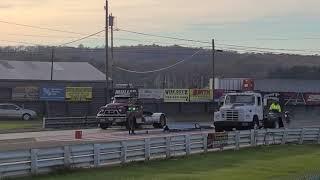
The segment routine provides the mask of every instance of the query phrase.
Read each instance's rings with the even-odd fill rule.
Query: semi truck
[[[144,111],[141,101],[135,96],[130,95],[130,93],[126,94],[122,94],[115,95],[111,103],[105,106],[101,107],[97,114],[97,118],[99,122],[100,129],[107,129],[114,125],[120,126],[124,126],[128,129],[130,129],[129,122],[131,119],[134,123],[136,128],[138,128],[142,125],[153,125],[154,128],[163,128],[167,122],[167,118],[165,113],[156,113]]]
[[[219,111],[214,113],[214,125],[217,132],[230,130],[237,129],[257,129],[262,127],[267,128],[280,128],[284,126],[283,121],[282,113],[270,112],[269,107],[272,101],[279,101],[278,94],[269,94],[264,96],[260,93],[254,92],[241,92],[239,93],[227,93],[224,98],[222,105],[219,110]]]

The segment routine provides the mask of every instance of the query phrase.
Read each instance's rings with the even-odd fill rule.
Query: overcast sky
[[[320,42],[320,21],[319,0],[199,0],[195,1],[187,0],[110,0],[110,10],[117,18],[117,27],[135,31],[209,41],[213,38],[217,39],[218,47],[227,47],[221,44],[231,44],[249,46],[258,46],[272,48],[317,49]],[[104,28],[104,0],[0,0],[0,20],[77,32],[91,34]],[[59,44],[73,39],[79,35],[60,33],[33,29],[5,24],[1,24],[0,33],[0,40],[23,41],[42,44]],[[155,42],[176,43],[186,44],[186,42],[171,41],[164,39],[146,37],[120,32],[115,32],[115,45],[134,44],[141,44]],[[82,43],[89,46],[103,45],[103,37],[84,41]],[[120,38],[127,38],[141,40],[141,42],[121,40]],[[26,35],[50,36],[52,37],[31,37]],[[191,46],[200,46],[203,44],[187,43]],[[1,45],[14,44],[1,41]]]

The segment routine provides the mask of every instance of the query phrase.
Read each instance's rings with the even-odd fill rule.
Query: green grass
[[[90,179],[95,180],[104,180],[108,179],[113,180],[198,180],[210,180],[215,179],[236,180],[289,179],[293,179],[301,176],[307,173],[315,172],[318,167],[320,172],[320,145],[288,145],[284,146],[278,146],[262,147],[247,149],[243,149],[239,151],[230,151],[218,152],[175,159],[133,163],[122,166],[88,170],[67,171],[38,177],[22,178],[28,180],[86,180]]]
[[[34,129],[41,128],[41,123],[43,123],[39,120],[26,121],[18,120],[4,120],[6,121],[0,120],[0,133],[1,131],[10,130],[19,130],[30,129]]]

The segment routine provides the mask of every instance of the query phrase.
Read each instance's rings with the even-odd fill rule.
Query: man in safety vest
[[[279,103],[280,102],[275,101],[277,102],[273,102],[270,107],[269,110],[271,111],[275,111],[279,113],[283,112],[282,111],[281,107]]]

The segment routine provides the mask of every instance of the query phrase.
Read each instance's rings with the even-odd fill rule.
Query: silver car
[[[25,109],[21,107],[14,104],[11,104],[7,103],[5,104],[0,104],[0,117],[2,118],[19,119],[26,120],[30,120],[36,118],[37,116],[36,112],[28,109]]]

